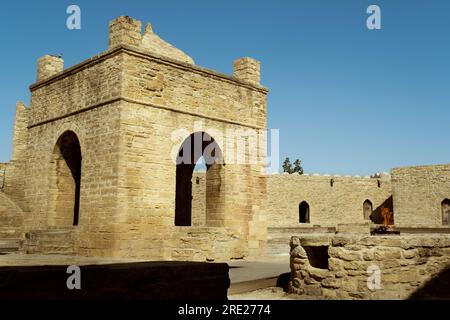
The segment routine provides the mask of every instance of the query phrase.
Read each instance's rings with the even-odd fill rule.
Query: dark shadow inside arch
[[[299,206],[299,223],[309,223],[310,221],[310,209],[309,205],[306,201],[302,201]]]
[[[441,202],[442,220],[442,224],[445,225],[449,225],[450,223],[450,199],[445,199]]]
[[[383,223],[382,210],[384,208],[386,208],[393,212],[393,198],[391,195],[390,197],[386,199],[383,203],[374,210],[373,211],[370,217],[370,219],[373,223],[377,224],[381,224]]]
[[[364,220],[371,220],[371,218],[373,211],[373,205],[371,201],[367,199],[366,199],[363,204],[363,216]]]
[[[82,155],[79,140],[75,133],[71,131],[66,131],[61,135],[56,144],[54,153],[56,186],[56,212],[57,220],[54,224],[61,226],[70,224],[75,226],[78,225],[79,219],[80,200]]]
[[[215,140],[208,134],[204,132],[196,132],[187,137],[181,146],[177,156],[176,175],[175,217],[175,226],[192,226],[192,178],[195,167],[199,159],[203,157],[206,168],[206,181],[207,187],[206,192],[207,202],[214,203],[215,200],[219,203],[221,178],[220,171],[223,164],[223,158],[221,149]],[[207,219],[212,217],[208,214],[208,205],[206,205],[207,213]]]

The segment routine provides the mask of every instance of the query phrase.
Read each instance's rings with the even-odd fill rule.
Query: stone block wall
[[[292,227],[304,225],[299,223],[299,204],[305,200],[309,205],[310,211],[310,225],[334,226],[338,223],[364,222],[363,205],[365,200],[370,200],[373,206],[373,210],[385,204],[392,194],[391,182],[389,176],[384,176],[380,178],[333,176],[325,176],[289,174],[273,174],[267,176],[268,217],[269,227]],[[394,208],[394,218],[396,209]]]
[[[198,171],[193,173],[192,184],[193,188],[192,189],[192,226],[205,226],[206,222],[206,172],[202,171]]]
[[[24,205],[27,212],[24,221],[24,228],[28,231],[45,230],[54,226],[55,216],[61,214],[55,206],[55,183],[58,170],[54,155],[58,140],[66,131],[72,131],[79,140],[82,158],[81,171],[80,212],[78,226],[72,227],[75,235],[74,253],[84,255],[110,256],[114,255],[115,236],[113,230],[116,209],[118,177],[118,153],[120,106],[118,99],[120,95],[120,56],[112,52],[91,58],[60,73],[48,77],[30,87],[31,93],[30,115],[25,170],[26,180]],[[42,232],[35,232],[32,234],[42,234]],[[66,246],[67,242],[59,245]]]
[[[20,157],[24,163],[23,172],[27,178],[24,190],[24,205],[27,212],[24,227],[28,230],[37,230],[32,234],[49,236],[70,230],[74,253],[83,255],[141,257],[157,259],[178,259],[186,256],[181,252],[196,251],[196,257],[231,257],[263,253],[266,242],[266,180],[264,175],[265,165],[265,147],[256,150],[256,159],[264,159],[256,164],[243,165],[229,162],[214,179],[214,186],[223,196],[219,202],[205,201],[205,217],[212,217],[216,224],[200,230],[195,229],[196,220],[191,228],[175,226],[176,165],[173,156],[180,143],[172,136],[178,132],[178,137],[185,138],[195,131],[207,132],[215,139],[223,152],[230,145],[244,141],[245,137],[236,137],[235,131],[266,130],[266,101],[267,89],[255,82],[251,82],[195,66],[190,58],[155,35],[149,25],[141,35],[140,22],[128,17],[120,17],[110,24],[110,47],[108,51],[63,71],[63,61],[46,56],[39,61],[39,82],[31,86],[31,103],[26,133],[27,141],[25,155]],[[54,231],[54,201],[61,197],[54,195],[55,182],[62,171],[54,156],[58,139],[67,131],[73,132],[78,139],[81,151],[81,180],[79,225]],[[201,236],[210,247],[201,246],[192,234]],[[55,67],[47,68],[49,59],[55,63]],[[65,177],[70,181],[70,172],[65,170]],[[66,209],[71,209],[63,196]],[[69,188],[71,198],[75,190]],[[253,59],[252,66],[260,65]],[[244,154],[250,158],[248,149]]]
[[[3,191],[15,202],[21,207],[24,208],[25,174],[24,176],[27,155],[28,137],[28,132],[27,128],[29,119],[29,111],[23,102],[17,102],[14,121],[13,140],[12,158],[8,165],[8,170],[4,171]]]
[[[23,227],[23,220],[24,214],[21,208],[7,195],[0,190],[0,238],[14,238],[19,239],[22,237]]]
[[[188,238],[189,227],[175,226],[176,166],[173,157],[173,150],[178,150],[178,144],[171,140],[172,133],[181,128],[185,128],[187,136],[196,129],[195,123],[202,123],[201,131],[208,132],[215,130],[225,133],[220,149],[225,150],[227,139],[231,139],[226,133],[228,129],[233,130],[239,126],[224,123],[218,120],[207,119],[187,114],[158,109],[135,103],[129,103],[121,112],[121,134],[119,166],[118,214],[115,219],[116,231],[119,235],[122,254],[128,254],[131,247],[134,254],[140,251],[145,255],[164,254],[160,246],[174,234],[183,234]],[[209,203],[205,193],[204,202],[205,210],[204,219],[211,218],[221,223],[207,226],[228,228],[242,237],[242,250],[249,253],[257,254],[265,249],[266,238],[265,217],[265,181],[260,177],[261,165],[247,167],[227,163],[220,174],[219,188],[224,202]],[[175,250],[172,255],[166,252],[168,259],[178,256]],[[199,247],[193,246],[189,249],[196,251]],[[233,237],[229,237],[230,244],[235,241]],[[211,244],[215,241],[211,238],[207,243]],[[229,245],[225,241],[221,244],[225,247]],[[197,226],[194,219],[193,227]],[[177,247],[168,244],[167,247]]]
[[[293,293],[304,294],[330,299],[405,299],[411,297],[423,297],[450,298],[450,291],[448,287],[450,264],[450,235],[439,234],[396,236],[374,236],[337,234],[329,236],[313,236],[291,237],[291,278],[288,290]]]
[[[443,227],[442,210],[442,202],[446,199],[450,199],[450,164],[446,165],[439,165],[396,168],[392,169],[392,179],[393,197],[395,212],[395,224],[399,226],[408,227]]]
[[[151,55],[142,48],[132,48],[124,47],[122,56],[124,73],[122,80],[122,96],[131,103],[154,108],[162,112],[163,110],[177,112],[199,118],[194,120],[207,119],[240,126],[244,129],[266,129],[266,101],[267,89],[258,84],[242,82],[235,78],[193,65],[181,63],[168,57],[162,57]],[[184,128],[188,124],[193,125],[193,121],[185,123],[177,123],[178,128]]]
[[[31,230],[45,229],[54,225],[55,218],[53,214],[60,215],[55,204],[55,177],[59,171],[55,165],[54,152],[58,140],[67,130],[75,133],[80,142],[82,159],[79,224],[75,227],[79,235],[76,239],[76,252],[80,254],[89,254],[103,256],[111,255],[114,250],[114,239],[113,226],[117,208],[116,201],[118,178],[118,129],[119,105],[116,103],[30,128],[30,134],[29,155],[26,167],[26,176],[31,178],[27,180],[25,192],[26,196],[26,206],[28,210],[24,223],[26,229]]]
[[[7,163],[0,163],[0,190],[4,190],[3,189],[5,185],[6,169],[8,165]]]
[[[193,261],[227,261],[231,259],[241,259],[249,255],[249,251],[247,241],[242,235],[230,228],[200,227],[178,227],[173,229],[173,233],[164,243],[165,258],[170,260]]]

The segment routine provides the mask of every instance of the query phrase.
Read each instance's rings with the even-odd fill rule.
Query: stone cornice
[[[147,52],[144,50],[139,48],[126,45],[121,45],[93,57],[39,82],[32,84],[29,88],[31,92],[72,75],[112,57],[116,56],[117,54],[124,53],[159,63],[171,66],[185,71],[197,73],[207,77],[215,78],[219,80],[226,81],[234,84],[243,87],[266,94],[268,93],[268,89],[262,86],[258,86],[212,70],[182,62],[166,57],[160,56],[156,54]]]
[[[29,129],[42,125],[54,122],[55,121],[67,118],[78,114],[104,106],[122,102],[160,109],[182,114],[198,117],[205,119],[216,121],[233,125],[241,126],[253,129],[265,130],[267,128],[263,127],[227,119],[190,112],[152,103],[149,103],[137,100],[118,97],[120,98],[115,98],[96,104],[59,116],[40,121],[29,125],[28,128]]]

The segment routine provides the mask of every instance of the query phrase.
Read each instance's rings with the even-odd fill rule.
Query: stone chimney
[[[110,49],[114,47],[122,45],[126,45],[139,46],[142,40],[142,22],[127,16],[119,16],[119,17],[111,21],[109,25],[109,47]]]
[[[38,59],[37,66],[37,80],[38,82],[50,77],[64,70],[64,61],[61,57],[57,56],[46,55]]]
[[[254,59],[248,57],[244,57],[234,61],[234,71],[233,76],[237,79],[245,81],[253,84],[260,85],[260,62]]]

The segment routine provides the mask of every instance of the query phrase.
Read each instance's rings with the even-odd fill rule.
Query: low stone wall
[[[328,226],[332,227],[339,223],[351,223],[364,221],[363,203],[367,200],[371,201],[374,212],[382,206],[390,206],[388,203],[392,193],[390,177],[385,175],[379,178],[348,176],[281,174],[273,174],[267,176],[268,220],[268,227],[294,227],[304,225],[299,223],[299,206],[304,200],[309,206],[310,225]]]
[[[282,174],[272,174],[267,176],[267,199],[268,203],[267,216],[268,227],[299,227],[319,225],[333,227],[340,223],[364,222],[363,201],[369,200],[372,204],[375,214],[383,206],[390,206],[392,192],[390,176],[386,175],[376,178],[353,176],[346,176]],[[204,171],[198,171],[193,173],[192,184],[192,226],[205,226],[206,214],[206,179]],[[310,205],[310,223],[299,223],[299,204],[304,200]]]
[[[187,261],[226,261],[232,259],[241,259],[248,255],[248,250],[242,237],[230,229],[226,228],[200,227],[176,227],[173,232],[171,238],[167,240],[165,244],[166,250],[165,258],[172,260]]]
[[[304,294],[331,299],[395,299],[418,298],[450,298],[450,235],[435,234],[429,235],[373,236],[336,234],[338,235],[308,235],[291,238],[291,278],[288,289],[292,293]]]

